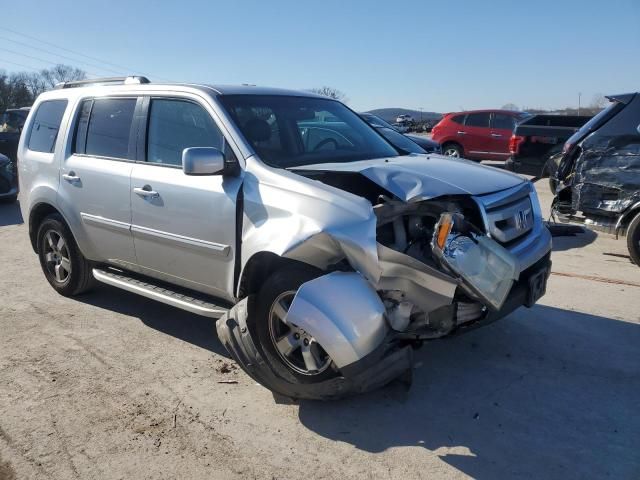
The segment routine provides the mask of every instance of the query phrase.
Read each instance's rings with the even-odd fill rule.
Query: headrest
[[[256,118],[253,118],[245,124],[245,132],[249,140],[253,142],[261,142],[266,141],[270,139],[272,133],[271,128],[268,122],[264,120]]]

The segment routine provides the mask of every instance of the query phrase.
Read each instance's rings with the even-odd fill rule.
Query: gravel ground
[[[0,479],[243,478],[290,479],[376,478],[640,478],[640,269],[630,263],[623,241],[590,233],[554,239],[554,270],[547,294],[534,309],[520,309],[501,322],[456,338],[429,343],[417,352],[414,385],[407,393],[400,384],[338,403],[293,402],[277,399],[235,367],[216,338],[212,322],[106,286],[73,300],[59,296],[47,285],[27,239],[27,232],[16,205],[0,205]],[[541,183],[542,202],[548,205],[550,197]]]

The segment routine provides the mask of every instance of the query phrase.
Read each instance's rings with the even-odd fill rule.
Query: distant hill
[[[416,110],[400,108],[383,108],[371,110],[368,113],[374,114],[391,123],[395,122],[397,115],[406,114],[413,116],[414,120],[419,121],[421,117],[421,113],[420,110]],[[438,120],[443,116],[440,113],[427,111],[422,111],[422,120]]]

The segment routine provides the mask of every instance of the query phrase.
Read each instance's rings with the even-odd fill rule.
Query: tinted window
[[[515,119],[512,115],[501,113],[494,113],[492,120],[492,128],[497,129],[513,130],[515,123]]]
[[[85,154],[91,155],[127,159],[131,127],[136,103],[136,99],[109,99],[95,99],[91,109],[86,138]],[[84,121],[81,115],[80,122]],[[76,146],[78,146],[76,137]]]
[[[340,103],[329,99],[290,96],[234,95],[223,95],[220,99],[247,140],[254,148],[262,160],[273,166],[283,168],[316,163],[343,162],[397,156],[397,151],[356,114]]]
[[[196,147],[214,147],[223,150],[223,136],[208,113],[199,105],[187,101],[157,99],[151,102],[148,134],[147,161],[151,162],[178,166],[182,165],[182,153],[185,148]]]
[[[28,148],[33,151],[52,153],[54,150],[55,143],[63,115],[67,105],[67,100],[54,100],[41,103],[37,110],[31,131],[28,143]]]
[[[489,127],[489,117],[490,117],[489,113],[472,113],[467,115],[466,121],[465,125],[472,127]]]
[[[409,153],[414,153],[423,154],[427,152],[416,143],[404,135],[391,128],[382,127],[377,130],[387,139],[387,140],[395,146]]]
[[[457,115],[451,118],[451,121],[458,124],[463,125],[464,123],[465,117],[464,113],[463,115]]]

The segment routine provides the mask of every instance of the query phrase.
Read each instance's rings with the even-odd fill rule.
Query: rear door
[[[136,262],[130,228],[131,219],[130,198],[130,177],[135,159],[135,136],[134,113],[139,100],[136,96],[120,97],[89,98],[81,101],[76,115],[70,155],[63,160],[59,191],[60,203],[76,224],[81,223],[80,242],[86,243],[97,259],[104,260],[134,270]]]
[[[491,148],[490,123],[490,114],[487,112],[476,112],[467,114],[464,129],[465,134],[463,139],[464,155],[466,158],[481,159],[488,159],[492,158],[489,153]]]
[[[188,97],[156,97],[148,99],[146,134],[142,136],[144,145],[139,145],[138,162],[133,168],[131,188],[132,228],[137,259],[142,272],[150,276],[222,298],[230,298],[233,290],[234,256],[236,233],[236,206],[242,178],[221,175],[201,176],[186,176],[182,169],[182,152],[187,147],[214,147],[224,152],[227,157],[234,155],[206,105],[195,98]]]
[[[489,150],[492,159],[501,160],[506,160],[510,155],[509,146],[509,142],[515,127],[516,118],[513,114],[505,112],[493,112],[491,115],[491,122],[489,136]]]

